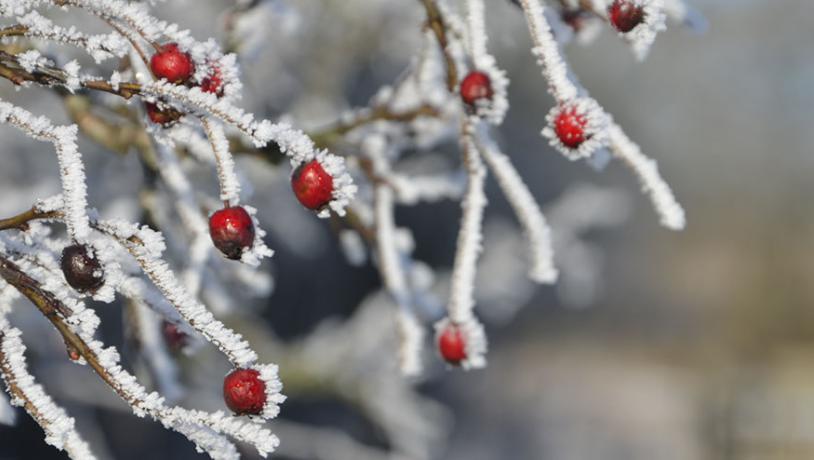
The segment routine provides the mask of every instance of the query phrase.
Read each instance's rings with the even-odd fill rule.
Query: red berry
[[[227,406],[237,415],[257,415],[262,412],[266,402],[266,387],[265,383],[259,376],[259,371],[252,369],[236,369],[227,375],[224,380],[223,391],[224,399]]]
[[[189,337],[186,333],[181,330],[177,325],[167,321],[163,321],[162,326],[162,332],[165,342],[170,350],[176,352],[181,350],[187,345]]]
[[[463,79],[460,85],[460,93],[463,100],[468,106],[475,106],[478,100],[488,100],[492,98],[493,92],[490,79],[488,75],[482,72],[476,71],[472,71]]]
[[[189,80],[192,76],[195,70],[195,66],[189,54],[180,50],[176,43],[169,43],[160,47],[160,50],[152,56],[150,64],[151,70],[156,77],[165,79],[173,83],[183,83]]]
[[[202,81],[200,85],[202,91],[205,92],[214,94],[219,97],[223,95],[223,82],[220,70],[218,67],[213,67],[211,71]]]
[[[79,292],[93,292],[104,284],[104,273],[100,263],[94,254],[93,250],[84,245],[75,244],[64,248],[61,259],[61,268],[68,284]]]
[[[609,18],[612,25],[620,32],[625,33],[630,31],[643,22],[644,18],[644,11],[642,6],[634,4],[633,0],[615,0],[609,9]]]
[[[587,124],[587,119],[583,114],[579,114],[576,107],[563,107],[555,119],[555,131],[557,136],[562,144],[569,148],[574,149],[578,148],[587,138],[585,131]]]
[[[438,349],[443,359],[450,364],[458,365],[467,358],[465,338],[459,327],[453,324],[448,324],[438,338]]]
[[[331,175],[326,172],[320,163],[316,159],[309,162],[298,167],[292,174],[291,181],[292,188],[297,198],[303,206],[309,209],[316,210],[321,208],[331,201],[333,193],[333,179]]]
[[[182,113],[168,106],[160,106],[154,103],[146,102],[145,105],[145,109],[149,119],[153,123],[167,127],[173,124],[181,118]]]
[[[210,217],[209,224],[210,235],[214,244],[227,258],[235,260],[240,259],[244,248],[248,248],[252,247],[255,236],[255,231],[254,224],[250,215],[243,207],[227,207],[216,212]]]

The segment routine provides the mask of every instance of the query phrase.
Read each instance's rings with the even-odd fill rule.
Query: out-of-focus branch
[[[449,41],[447,37],[447,28],[440,10],[435,0],[420,0],[424,6],[427,14],[427,25],[434,33],[438,41],[445,60],[447,73],[447,87],[450,92],[453,92],[458,83],[458,74],[454,58],[449,52],[447,48]]]

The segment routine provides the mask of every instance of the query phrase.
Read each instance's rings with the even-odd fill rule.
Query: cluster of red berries
[[[609,8],[608,15],[610,23],[620,32],[625,33],[629,32],[644,21],[645,17],[644,9],[641,5],[637,4],[632,0],[615,0]]]
[[[179,48],[177,43],[168,43],[159,47],[157,51],[150,60],[150,69],[156,78],[163,79],[176,84],[189,84],[195,72],[195,64],[190,55]],[[184,114],[165,104],[146,103],[147,115],[152,122],[166,127],[177,121]],[[209,74],[200,83],[201,91],[214,94],[219,97],[223,95],[223,81],[220,69],[213,65]]]

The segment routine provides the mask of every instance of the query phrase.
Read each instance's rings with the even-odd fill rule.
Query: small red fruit
[[[211,71],[201,82],[200,86],[202,91],[205,92],[214,94],[219,97],[223,95],[223,82],[220,70],[218,67],[213,67]]]
[[[308,209],[317,210],[321,208],[331,201],[333,193],[333,179],[331,175],[326,172],[321,164],[317,160],[313,160],[298,167],[292,175],[291,180],[292,189],[299,202]]]
[[[164,105],[160,106],[157,103],[145,102],[145,108],[147,115],[151,122],[166,127],[170,126],[176,122],[181,118],[182,113],[169,106]]]
[[[168,321],[163,321],[162,326],[162,332],[165,342],[170,350],[174,352],[177,352],[181,350],[188,344],[189,336],[176,325]]]
[[[244,248],[248,248],[252,247],[255,237],[255,231],[254,224],[250,215],[244,208],[239,207],[227,207],[216,212],[209,218],[209,225],[210,235],[214,244],[227,258],[235,260],[240,259]]]
[[[266,403],[266,387],[265,382],[261,379],[257,370],[251,369],[235,369],[224,378],[223,393],[225,402],[228,408],[238,415],[256,415],[261,414]]]
[[[195,66],[189,54],[179,49],[177,43],[169,43],[160,47],[160,50],[153,55],[150,62],[151,70],[156,77],[160,79],[164,79],[177,84],[184,83],[190,79],[194,73]]]
[[[644,10],[642,6],[636,4],[631,0],[615,0],[609,9],[609,19],[612,25],[619,31],[623,33],[627,33],[643,22],[644,18]]]
[[[61,259],[61,268],[68,284],[79,292],[93,292],[104,284],[104,272],[98,259],[94,254],[93,250],[84,245],[76,244],[64,248]]]
[[[448,363],[454,365],[458,365],[467,358],[465,338],[459,327],[453,324],[448,324],[438,338],[438,349],[443,359]]]
[[[562,144],[569,148],[574,149],[578,148],[587,138],[586,134],[587,118],[578,112],[576,107],[563,107],[555,120],[555,131],[557,136]]]
[[[491,85],[491,81],[488,75],[482,72],[476,71],[472,71],[463,79],[460,85],[460,93],[463,101],[470,106],[475,106],[478,100],[488,100],[492,98],[493,94],[493,90]]]

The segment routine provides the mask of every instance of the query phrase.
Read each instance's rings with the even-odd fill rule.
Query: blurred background
[[[677,234],[662,229],[630,172],[614,162],[601,172],[563,158],[538,134],[552,102],[530,52],[523,16],[507,0],[489,2],[490,47],[510,77],[510,110],[498,137],[539,200],[555,216],[563,199],[580,197],[598,206],[597,222],[579,231],[578,241],[561,242],[565,286],[537,288],[523,282],[523,248],[510,209],[491,182],[479,307],[490,338],[489,367],[478,371],[447,370],[431,355],[426,379],[404,382],[395,367],[391,311],[383,306],[376,271],[368,265],[353,268],[344,259],[329,225],[298,208],[287,192],[288,167],[260,170],[244,159],[275,255],[270,265],[276,287],[270,297],[248,306],[265,324],[237,312],[229,322],[258,344],[264,359],[280,362],[287,400],[272,428],[283,440],[279,458],[379,458],[593,460],[814,459],[814,217],[814,154],[814,50],[814,4],[809,0],[688,0],[706,17],[710,27],[702,35],[673,24],[658,39],[647,60],[639,64],[625,45],[607,30],[590,46],[568,45],[566,53],[575,74],[649,156],[654,157],[688,213],[688,229]],[[272,119],[286,113],[307,129],[327,124],[348,108],[365,105],[378,88],[395,80],[418,48],[423,11],[417,2],[295,0],[271,2],[269,23],[256,22],[255,47],[245,61],[246,107]],[[80,430],[111,459],[196,458],[187,441],[152,422],[135,418],[85,370],[69,368],[59,351],[42,351],[29,341],[33,371],[76,418]],[[3,217],[24,210],[34,199],[58,190],[55,161],[37,145],[3,131],[4,148],[0,149],[0,186],[8,192],[0,202]],[[413,230],[418,258],[438,270],[440,288],[452,260],[459,214],[457,202],[399,208],[396,222]],[[91,189],[90,201],[107,214],[127,213],[127,198],[137,195],[141,180],[137,159],[107,154],[88,144],[89,176],[103,177]],[[227,366],[215,353],[205,349],[180,361],[193,404],[218,408],[218,386]],[[46,459],[63,457],[43,442],[41,430],[19,411],[15,427],[0,426],[0,459]],[[156,4],[157,15],[190,27],[197,38],[210,36],[228,2],[188,0]],[[49,92],[34,90],[15,91],[3,80],[0,95],[65,122]],[[121,314],[108,305],[101,310],[109,343],[121,341]],[[31,317],[21,328],[48,331],[44,320]],[[52,180],[31,182],[44,174]]]

